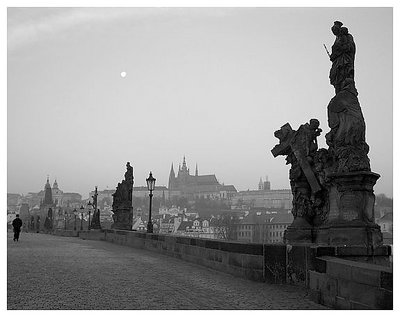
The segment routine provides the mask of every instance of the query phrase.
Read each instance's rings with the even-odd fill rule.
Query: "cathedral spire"
[[[195,176],[198,176],[198,165],[196,162],[196,165]]]
[[[183,157],[182,170],[183,172],[188,174],[188,169],[186,164],[186,160],[185,156]]]
[[[43,204],[46,205],[53,204],[52,196],[52,192],[51,187],[49,181],[49,177],[47,177],[47,181],[45,185],[45,194]]]
[[[168,186],[170,190],[174,187],[175,178],[175,174],[173,166],[173,164],[172,162],[171,167],[169,178],[169,182]]]

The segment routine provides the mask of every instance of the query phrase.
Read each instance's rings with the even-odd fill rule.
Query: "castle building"
[[[258,186],[258,190],[254,190],[240,191],[232,198],[232,205],[236,206],[237,208],[241,208],[241,206],[256,208],[270,208],[290,210],[292,207],[292,193],[290,189],[271,189],[271,185],[267,177],[264,182],[261,177]]]
[[[172,163],[169,178],[168,187],[169,197],[178,196],[183,196],[190,199],[196,198],[217,199],[225,199],[230,200],[237,192],[236,188],[232,185],[224,185],[219,183],[215,175],[216,174],[208,175],[199,175],[197,163],[196,165],[195,174],[191,175],[188,167],[187,166],[185,157],[183,157],[182,167],[180,164],[176,175]]]

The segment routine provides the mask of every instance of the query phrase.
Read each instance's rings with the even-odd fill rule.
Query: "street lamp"
[[[150,176],[146,179],[148,190],[150,191],[149,198],[150,196],[149,211],[149,218],[147,228],[147,232],[149,233],[153,233],[153,225],[151,219],[152,200],[153,195],[153,191],[155,188],[155,183],[156,179],[154,178],[153,177],[151,171],[149,175]]]
[[[76,231],[76,222],[77,212],[76,207],[73,211],[74,215],[74,231]]]
[[[84,208],[82,204],[80,208],[81,212],[81,225],[80,230],[83,231],[83,224],[82,226],[83,220],[83,212]]]
[[[90,221],[91,209],[90,211],[92,204],[89,200],[88,205],[88,216],[89,214],[88,223],[88,230],[90,230]]]

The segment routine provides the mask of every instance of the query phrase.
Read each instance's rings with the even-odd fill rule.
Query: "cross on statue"
[[[304,143],[310,144],[313,142],[312,137],[308,130],[310,130],[310,124],[303,125],[296,131],[292,129],[289,123],[284,124],[280,130],[275,131],[274,135],[280,140],[280,143],[275,146],[271,151],[274,157],[281,155],[289,155],[293,153],[297,160],[311,188],[313,194],[317,193],[322,189],[307,159],[309,153],[305,150]],[[308,150],[310,147],[308,145]]]

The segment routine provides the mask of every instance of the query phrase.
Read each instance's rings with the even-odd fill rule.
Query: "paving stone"
[[[161,310],[176,309],[222,309],[226,310],[239,309],[253,310],[268,309],[326,309],[326,307],[315,303],[309,299],[309,293],[306,289],[291,285],[280,285],[256,282],[240,278],[155,252],[99,241],[32,233],[22,233],[19,242],[12,242],[12,233],[8,232],[7,270],[7,308],[11,310],[19,309],[28,310],[79,309],[83,310],[132,309],[148,310],[153,309]]]

